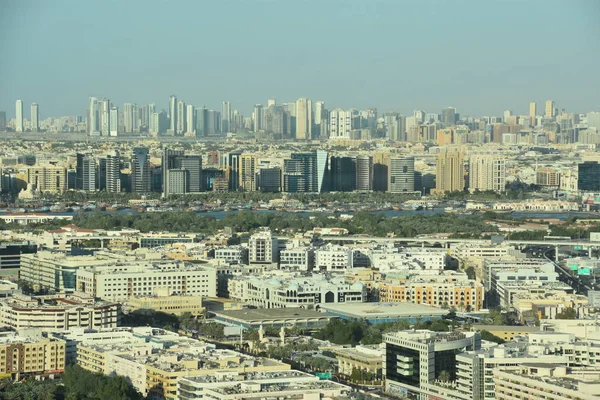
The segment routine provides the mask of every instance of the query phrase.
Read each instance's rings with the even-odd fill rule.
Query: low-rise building
[[[189,313],[195,316],[203,315],[205,311],[201,296],[185,295],[155,295],[153,296],[142,296],[129,298],[127,305],[128,308],[133,311],[138,310],[151,310],[168,314],[181,315],[185,313]]]
[[[406,321],[413,324],[419,321],[429,321],[442,319],[449,311],[426,305],[407,303],[392,303],[368,302],[359,304],[328,304],[322,305],[322,310],[328,314],[343,319],[350,320],[365,321],[372,325],[384,323],[391,323],[399,321]]]
[[[352,376],[354,371],[359,371],[362,376],[369,375],[375,379],[372,380],[382,380],[382,367],[385,350],[385,346],[380,345],[368,346],[360,345],[352,348],[344,348],[336,349],[334,352],[338,361],[338,372],[347,377]]]
[[[319,271],[343,271],[353,267],[353,252],[350,248],[329,243],[315,251],[315,269]]]
[[[121,305],[117,303],[98,301],[93,298],[76,294],[67,295],[63,294],[58,294],[47,296],[29,296],[19,295],[0,300],[0,323],[18,331],[29,329],[33,329],[46,332],[69,329],[75,327],[100,328],[110,328],[118,326],[121,313]]]
[[[65,366],[65,341],[53,338],[33,338],[20,336],[13,332],[0,333],[0,377],[4,378],[6,377],[17,381],[27,378],[40,376],[47,377],[64,372]]]
[[[314,249],[310,247],[295,247],[286,249],[280,251],[279,267],[281,270],[292,271],[312,271],[314,264]]]

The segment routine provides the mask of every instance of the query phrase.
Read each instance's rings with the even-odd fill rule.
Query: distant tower
[[[151,192],[151,178],[150,165],[149,152],[148,148],[143,148],[139,147],[133,149],[131,159],[131,191],[137,193],[147,193]]]
[[[296,101],[296,139],[301,140],[312,140],[312,123],[313,119],[312,112],[312,100],[304,98],[301,98]]]
[[[195,110],[193,105],[189,104],[186,109],[186,124],[187,128],[186,133],[189,136],[194,136],[196,135],[195,130],[196,121],[194,120],[196,119]]]
[[[394,157],[389,159],[388,190],[391,193],[396,193],[413,192],[415,189],[415,175],[414,167],[415,161],[414,157],[410,157],[398,158]]]
[[[185,118],[186,110],[186,106],[184,102],[180,100],[177,104],[177,111],[176,113],[177,117],[176,134],[178,135],[182,135],[185,133],[186,129],[186,116]]]
[[[120,153],[116,150],[106,155],[106,191],[112,193],[121,192],[120,159]]]
[[[24,130],[23,115],[23,104],[22,100],[16,100],[16,110],[15,114],[16,118],[16,123],[15,128],[16,132],[23,132]]]
[[[222,104],[221,120],[222,118],[221,127],[222,133],[229,133],[231,130],[231,109],[230,102],[226,101],[225,100]]]
[[[99,135],[99,130],[98,99],[95,97],[89,97],[88,115],[87,119],[88,129],[88,135],[95,136]]]
[[[254,107],[253,118],[254,128],[254,132],[257,132],[263,129],[262,123],[263,117],[263,108],[262,104],[256,104]]]
[[[529,109],[530,123],[531,126],[535,126],[536,121],[537,107],[536,103],[535,102],[531,102],[529,105]]]
[[[555,113],[555,102],[552,100],[547,100],[545,106],[545,117],[548,118],[552,118],[556,116]]]
[[[129,133],[133,132],[134,120],[135,116],[134,115],[134,105],[129,103],[125,103],[127,104],[124,104],[124,114],[123,120],[124,118],[124,132]]]
[[[169,101],[169,113],[168,117],[170,122],[169,129],[172,133],[173,135],[176,130],[177,126],[177,97],[173,95],[171,95]]]
[[[39,130],[39,110],[38,105],[37,103],[33,103],[32,105],[31,103],[31,121],[30,119],[31,127],[31,131],[34,132],[38,132]]]
[[[110,136],[118,136],[119,118],[118,108],[114,106],[113,106],[110,111],[109,126],[109,132]]]
[[[373,160],[372,156],[366,155],[360,155],[356,157],[356,191],[371,191],[373,182]]]
[[[110,132],[110,101],[107,99],[101,99],[98,103],[99,110],[100,132],[102,136],[109,136]]]

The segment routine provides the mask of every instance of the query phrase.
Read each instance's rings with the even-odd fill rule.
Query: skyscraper
[[[23,110],[23,104],[22,100],[16,100],[16,106],[15,115],[16,121],[15,128],[16,132],[22,132],[24,131]]]
[[[555,104],[553,100],[547,100],[545,104],[545,117],[548,118],[552,118],[556,116],[555,111]]]
[[[121,173],[120,156],[119,152],[116,150],[106,155],[106,191],[112,193],[117,193],[121,191]]]
[[[202,157],[199,155],[185,155],[182,150],[173,150],[165,148],[162,156],[163,196],[174,194],[199,193],[202,189]]]
[[[354,191],[356,188],[356,160],[354,157],[340,156],[332,156],[330,160],[330,172],[329,185],[331,191],[344,192]]]
[[[177,128],[177,97],[173,95],[171,95],[169,101],[169,125],[169,135],[174,136]]]
[[[282,136],[286,134],[285,129],[285,116],[286,112],[284,111],[282,106],[270,105],[264,112],[265,115],[264,120],[265,124],[264,131],[268,133],[275,134],[277,138],[281,138]]]
[[[31,106],[31,117],[30,121],[31,129],[32,132],[38,132],[39,130],[39,111],[38,104],[36,103],[32,103]]]
[[[173,150],[165,148],[162,155],[162,166],[163,196],[167,196],[174,193],[169,186],[168,174],[170,170],[178,168],[176,158],[184,155],[184,150]]]
[[[133,104],[127,103],[125,104],[124,105],[123,122],[124,128],[124,132],[129,133],[133,132],[134,118],[134,109]]]
[[[530,124],[531,126],[535,126],[536,122],[537,108],[536,102],[532,102],[530,103],[529,104],[529,108]]]
[[[312,140],[312,125],[313,121],[312,112],[312,100],[304,98],[299,98],[296,103],[296,140]]]
[[[98,100],[97,97],[90,97],[89,100],[87,122],[87,131],[88,135],[93,136],[97,136],[100,134],[99,129]]]
[[[469,168],[469,190],[473,192],[474,190],[486,191],[504,192],[506,183],[505,170],[505,160],[503,157],[496,155],[479,155],[475,154],[470,157]]]
[[[445,151],[439,153],[436,168],[436,187],[435,191],[440,194],[447,192],[463,191],[465,187],[464,170],[464,158],[462,152],[458,151]]]
[[[256,172],[257,174],[256,161],[257,161],[255,156],[251,154],[242,154],[240,158],[239,181],[240,189],[244,191],[256,191]]]
[[[262,123],[263,119],[263,108],[262,104],[255,104],[254,107],[253,115],[252,116],[253,120],[254,132],[257,132],[263,129]]]
[[[143,148],[139,147],[133,149],[131,159],[131,191],[137,193],[149,193],[151,190],[151,177],[149,151],[148,148]]]
[[[177,117],[176,134],[179,135],[183,135],[186,131],[186,106],[184,102],[180,100],[177,104]]]
[[[110,110],[109,125],[109,135],[114,137],[118,136],[119,130],[119,114],[118,109],[116,106],[112,106]]]
[[[6,129],[7,124],[6,115],[6,111],[0,111],[0,131],[2,131]]]
[[[452,107],[447,107],[442,110],[441,119],[442,124],[446,127],[447,126],[451,126],[456,124],[457,118],[456,108]]]
[[[235,191],[239,190],[240,184],[239,175],[241,156],[241,152],[237,152],[228,153],[223,155],[221,161],[223,167],[225,171],[225,177],[228,182],[228,187],[230,191]]]
[[[101,136],[110,136],[110,101],[107,99],[100,99],[98,103],[98,107],[99,111],[98,113],[99,117],[99,124],[100,124],[99,128]]]
[[[510,118],[513,114],[514,113],[510,110],[505,110],[503,114],[503,120],[505,123],[509,123],[509,116]]]
[[[578,164],[578,190],[583,193],[584,192],[596,192],[600,191],[600,164],[596,161],[585,161],[585,162]]]
[[[92,154],[89,153],[85,154],[79,153],[75,156],[77,157],[76,164],[76,189],[87,191],[95,191],[97,188],[97,172],[96,161]]]
[[[202,137],[207,136],[208,132],[208,111],[204,106],[196,109],[196,127],[195,129],[197,137]]]
[[[328,124],[327,111],[325,108],[325,103],[322,101],[315,102],[314,123],[315,128],[313,134],[314,136],[318,136],[319,138],[323,138],[327,137],[328,131]]]
[[[225,100],[222,104],[221,119],[222,117],[221,131],[226,134],[227,133],[231,132],[231,109],[230,102],[226,101]]]
[[[356,191],[371,191],[373,183],[373,160],[372,156],[368,155],[360,155],[356,157]]]
[[[388,175],[389,179],[388,184],[388,191],[391,193],[400,193],[411,192],[415,190],[415,177],[414,164],[415,162],[414,157],[402,157],[404,158],[394,157],[389,160],[389,171]]]
[[[196,118],[194,106],[190,104],[191,105],[187,105],[186,114],[186,124],[187,128],[186,132],[186,136],[196,136],[195,126],[196,124]]]

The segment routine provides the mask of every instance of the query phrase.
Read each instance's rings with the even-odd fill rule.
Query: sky
[[[15,117],[15,99],[23,99],[26,119],[29,115],[29,104],[38,102],[41,118],[65,115],[85,115],[89,96],[106,97],[122,109],[122,103],[156,103],[158,109],[167,109],[169,96],[174,94],[187,103],[219,110],[222,101],[229,100],[234,108],[249,116],[253,105],[274,98],[280,104],[302,97],[325,101],[327,108],[377,108],[379,112],[396,111],[411,115],[415,108],[438,113],[445,106],[454,106],[461,115],[501,115],[507,108],[516,113],[528,113],[528,102],[537,101],[539,111],[548,98],[571,113],[600,110],[600,1],[596,0],[363,0],[244,0],[126,0],[83,1],[79,0],[4,0],[0,2],[0,110],[6,110],[9,118]]]

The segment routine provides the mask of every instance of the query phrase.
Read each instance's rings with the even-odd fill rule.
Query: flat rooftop
[[[448,314],[447,310],[442,309],[426,305],[403,302],[401,303],[372,303],[332,304],[321,304],[322,310],[332,314],[342,315],[355,318],[363,318],[367,319],[382,318],[406,318],[424,316],[442,317]]]
[[[294,309],[274,308],[272,309],[250,309],[238,310],[220,311],[212,312],[218,317],[246,322],[270,320],[300,319],[317,318],[332,318],[332,316],[318,311],[295,308]]]

